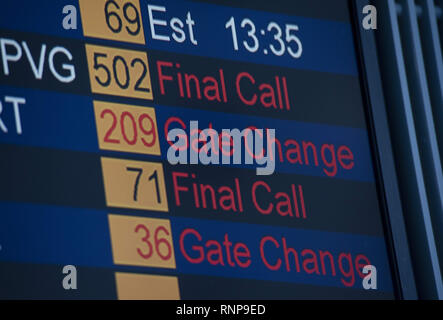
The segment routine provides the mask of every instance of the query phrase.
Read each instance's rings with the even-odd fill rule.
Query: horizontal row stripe
[[[393,291],[385,246],[383,238],[303,230],[221,222],[214,222],[194,219],[170,217],[178,273],[191,274],[201,274],[239,278],[310,284],[345,288],[345,283],[354,288],[362,288],[362,280],[356,271],[357,267],[352,260],[337,258],[343,254],[353,259],[364,254],[377,269],[378,290],[388,292]],[[57,264],[72,264],[82,266],[109,267],[113,265],[107,216],[105,211],[84,210],[45,206],[8,203],[1,203],[0,241],[2,245],[1,261],[11,261]],[[250,250],[250,264],[248,268],[232,267],[228,265],[211,265],[207,260],[191,263],[187,255],[196,259],[199,245],[204,247],[207,240],[222,242],[228,238],[234,244],[241,242]],[[301,253],[303,249],[309,249],[314,252],[327,251],[333,255],[336,270],[334,274],[327,258],[325,272],[309,274],[303,270],[314,267],[311,260],[308,267],[304,262],[301,272],[297,272],[294,265],[289,270],[284,267],[284,257],[282,243],[284,237],[288,245]],[[279,259],[283,261],[281,269],[272,271],[262,261],[267,261],[274,266]],[[184,232],[189,229],[198,232],[202,239]],[[268,241],[261,246],[263,239],[271,237],[280,244]],[[209,250],[209,245],[200,250]],[[287,262],[294,264],[293,258]],[[264,252],[260,254],[260,246]],[[217,257],[212,252],[212,258]]]
[[[77,266],[77,290],[65,290],[62,285],[62,278],[67,275],[62,274],[63,265],[37,264],[6,262],[0,262],[1,273],[0,274],[0,299],[117,299],[115,280],[115,272],[130,272],[142,275],[146,274],[153,275],[164,275],[156,271],[145,272],[147,270],[130,269],[122,267],[108,268],[96,268]],[[345,289],[330,287],[323,287],[308,285],[244,279],[232,279],[224,277],[216,277],[180,274],[178,278],[180,291],[180,298],[184,300],[195,300],[218,299],[226,300],[233,299],[329,299],[393,299],[393,294],[374,290]],[[176,312],[175,308],[171,308],[171,315]]]
[[[166,131],[176,128],[186,129],[186,133],[190,136],[190,121],[197,121],[201,130],[211,126],[221,134],[223,129],[244,129],[251,126],[261,129],[275,129],[275,136],[278,142],[275,146],[275,171],[280,172],[349,180],[372,182],[374,178],[368,137],[365,130],[335,126],[243,116],[233,117],[229,114],[191,109],[160,106],[147,103],[148,106],[155,107],[157,119],[158,135],[162,152],[162,159],[166,161],[169,145],[166,138]],[[0,131],[0,142],[4,143],[80,151],[99,152],[95,117],[92,99],[88,97],[1,86],[0,97],[11,97],[24,98],[26,103],[19,106],[21,134],[18,134],[16,121],[17,117],[12,103],[2,102],[3,108],[0,118],[8,132]],[[339,152],[341,147],[347,148],[346,155],[352,154],[353,159],[343,160],[340,165]],[[108,114],[106,132],[110,130],[112,123]],[[254,168],[258,165],[246,165],[243,158],[241,167]],[[120,131],[120,119],[117,119],[115,131]],[[133,128],[125,128],[129,135],[133,136]],[[243,143],[242,153],[247,152]],[[264,146],[268,145],[266,140]]]
[[[280,174],[276,173],[268,177],[255,176],[255,171],[235,168],[221,168],[210,166],[174,166],[164,163],[164,176],[170,215],[176,216],[264,224],[372,235],[383,235],[376,190],[374,184],[324,178]],[[99,154],[7,145],[3,144],[0,148],[0,177],[0,201],[27,202],[106,210],[105,188],[103,178],[101,159]],[[136,173],[124,171],[128,174],[128,182],[119,186],[122,192],[132,194]],[[155,158],[125,156],[123,159],[158,162]],[[217,192],[223,185],[233,191],[233,202],[225,198],[230,191]],[[199,191],[199,200],[194,199],[194,183]],[[114,153],[106,153],[102,156],[116,158]],[[141,200],[151,194],[139,194]],[[138,211],[135,206],[132,211],[139,214],[146,211]],[[201,187],[204,191],[205,205],[201,193]],[[290,209],[284,202],[290,199]],[[212,186],[213,192],[207,189],[206,185]],[[146,177],[146,185],[152,187]],[[106,177],[114,172],[108,171]]]
[[[308,70],[314,70],[341,74],[358,75],[351,23],[303,17],[294,12],[294,16],[254,10],[228,7],[200,2],[182,1],[150,1],[141,0],[140,4],[147,48],[203,56],[280,66]],[[38,3],[31,1],[21,0],[11,3],[5,3],[0,14],[0,27],[29,32],[33,32],[60,37],[82,39],[83,32],[78,1],[59,1],[55,4],[45,1]],[[180,17],[185,24],[187,12],[191,12],[192,17],[195,21],[195,36],[198,42],[196,47],[188,41],[180,43],[174,41],[166,42],[152,39],[148,10],[148,5],[161,5],[166,7],[166,13],[159,12],[153,19],[169,18]],[[295,24],[299,26],[299,33],[303,46],[303,56],[299,59],[294,59],[289,54],[279,57],[271,54],[269,45],[279,46],[278,42],[273,41],[274,30],[263,37],[260,31],[267,28],[268,24],[273,21],[278,22],[283,30],[281,39],[285,39],[285,24]],[[231,31],[224,28],[231,15],[237,18],[238,32],[247,30],[240,30],[240,22],[247,17],[256,23],[257,36],[262,44],[257,53],[250,54],[245,50],[235,51],[232,47]],[[64,16],[63,9],[67,5],[74,5],[77,9],[78,26],[76,30],[65,30],[62,24]],[[342,2],[336,6],[334,11],[343,17],[349,16],[347,5]],[[172,34],[172,30],[159,26],[160,32]],[[313,7],[317,10],[322,4],[309,3],[311,13]],[[264,48],[269,49],[269,54],[263,54]],[[301,15],[308,10],[300,10]],[[329,12],[328,8],[321,11]],[[294,46],[294,42],[288,45]],[[298,51],[295,46],[293,50]]]

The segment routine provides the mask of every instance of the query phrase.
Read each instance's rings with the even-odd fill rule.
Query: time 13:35
[[[243,48],[252,53],[257,53],[260,49],[260,41],[264,41],[266,34],[273,36],[273,40],[263,49],[263,53],[266,55],[270,53],[280,57],[288,53],[292,58],[297,59],[301,57],[303,52],[303,48],[301,40],[296,34],[299,30],[299,26],[292,24],[285,24],[283,29],[277,22],[269,22],[266,29],[257,30],[257,29],[253,21],[248,18],[244,18],[240,23],[240,27],[246,33],[247,39],[242,41]],[[234,17],[231,17],[227,22],[225,26],[226,29],[231,29],[232,35],[233,47],[235,51],[239,51],[239,45],[237,29],[238,26]]]

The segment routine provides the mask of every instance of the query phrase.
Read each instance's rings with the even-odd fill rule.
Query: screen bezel
[[[379,66],[375,36],[376,30],[366,30],[361,26],[364,17],[363,9],[366,5],[370,5],[370,0],[348,0],[358,66],[360,83],[371,150],[373,160],[376,185],[384,229],[386,244],[391,268],[394,292],[397,299],[417,299],[417,293],[408,241],[399,190],[393,151],[391,141]]]

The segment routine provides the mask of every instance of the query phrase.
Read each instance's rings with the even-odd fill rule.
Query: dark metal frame
[[[360,72],[361,84],[366,111],[369,137],[371,142],[374,166],[376,172],[377,186],[384,223],[386,240],[393,274],[394,287],[397,299],[417,299],[418,295],[413,270],[402,206],[401,202],[388,122],[377,53],[375,30],[364,30],[362,26],[363,16],[362,8],[371,2],[368,0],[348,0],[350,4],[352,21]]]

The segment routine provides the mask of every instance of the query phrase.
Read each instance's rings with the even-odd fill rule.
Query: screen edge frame
[[[414,300],[418,299],[418,295],[413,270],[401,200],[390,134],[377,52],[375,34],[376,30],[365,30],[361,23],[364,19],[363,8],[371,4],[369,0],[348,0],[350,5],[351,22],[353,30],[362,92],[362,98],[365,105],[368,128],[368,135],[371,141],[371,150],[375,161],[374,166],[383,220],[385,225],[386,237],[392,270],[395,275],[393,279],[399,299]]]

